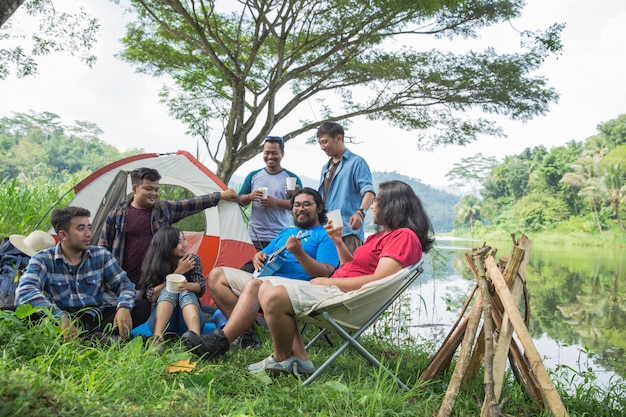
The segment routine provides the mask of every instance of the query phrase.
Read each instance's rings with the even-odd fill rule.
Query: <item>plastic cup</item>
[[[257,189],[263,193],[262,199],[267,199],[268,197],[268,187],[260,187]]]
[[[287,177],[286,180],[286,185],[287,191],[294,191],[296,187],[296,182],[297,178],[295,177]]]
[[[328,221],[332,221],[333,225],[334,228],[341,227],[343,227],[343,222],[340,210],[336,209],[328,212],[326,214]]]
[[[169,292],[174,293],[181,293],[178,289],[178,285],[187,279],[186,278],[185,276],[181,274],[170,274],[166,276],[166,287]]]

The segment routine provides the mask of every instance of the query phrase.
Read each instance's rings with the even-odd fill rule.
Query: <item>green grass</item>
[[[449,375],[426,384],[416,382],[419,372],[427,364],[428,354],[420,346],[407,340],[400,346],[371,337],[365,339],[366,346],[389,367],[396,370],[400,378],[412,387],[410,393],[402,390],[385,374],[371,367],[357,354],[349,348],[316,382],[304,388],[295,377],[271,378],[264,373],[249,374],[244,365],[258,361],[271,352],[271,342],[265,329],[258,329],[264,345],[258,350],[232,351],[218,361],[200,361],[193,373],[167,373],[167,367],[180,359],[197,359],[177,340],[169,341],[165,353],[161,355],[139,338],[107,348],[90,346],[76,341],[66,342],[52,318],[45,318],[41,324],[32,326],[17,318],[13,312],[0,311],[0,415],[9,416],[269,416],[435,416],[442,403]],[[617,416],[626,405],[623,386],[614,386],[611,394],[589,385],[569,386],[566,378],[556,383],[571,416]],[[504,389],[505,404],[502,410],[512,415],[545,416],[550,414],[525,396],[518,385],[509,380]],[[483,396],[482,377],[478,375],[469,391],[461,391],[454,408],[453,416],[478,416]],[[319,364],[331,351],[327,344],[321,343],[311,352],[314,363]]]
[[[71,178],[62,184],[42,179],[31,182],[20,181],[15,179],[0,181],[0,237],[7,237],[12,234],[21,234],[26,235],[37,229],[46,231],[51,227],[50,220],[51,208],[60,208],[67,205],[74,195],[72,188],[79,179]]]

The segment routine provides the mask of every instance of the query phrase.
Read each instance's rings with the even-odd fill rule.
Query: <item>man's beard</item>
[[[294,224],[297,228],[308,229],[306,228],[311,228],[316,225],[316,218],[311,218],[301,222],[294,219]]]

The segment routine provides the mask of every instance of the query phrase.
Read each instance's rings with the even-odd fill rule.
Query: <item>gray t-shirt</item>
[[[253,201],[251,216],[250,216],[248,229],[250,237],[253,241],[270,241],[281,231],[290,226],[292,218],[290,211],[277,207],[265,209],[259,201]],[[278,199],[285,200],[290,198],[286,193],[286,177],[297,177],[296,183],[302,188],[302,183],[299,177],[286,169],[274,174],[270,173],[264,168],[252,172],[246,177],[239,193],[239,196],[250,193],[260,187],[268,187],[268,195]]]

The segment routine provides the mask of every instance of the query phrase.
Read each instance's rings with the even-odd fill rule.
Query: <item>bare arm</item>
[[[328,221],[324,227],[328,235],[335,244],[341,265],[351,261],[354,258],[343,241],[342,236],[342,227],[333,227],[332,221]]]
[[[305,252],[299,239],[294,236],[290,236],[286,243],[287,250],[294,255],[304,270],[312,277],[319,276],[329,277],[333,273],[335,268],[332,265],[318,261]]]
[[[349,221],[349,226],[352,230],[356,230],[360,228],[363,224],[364,220],[364,214],[358,211],[352,214]],[[368,210],[371,205],[373,199],[375,195],[374,193],[367,191],[363,196],[360,206],[364,211]]]
[[[384,257],[379,259],[377,267],[375,271],[372,275],[367,275],[348,278],[328,278],[318,277],[311,280],[311,284],[316,285],[335,285],[341,290],[345,292],[358,289],[369,282],[375,281],[388,276],[394,274],[402,269],[402,263],[390,257]]]

